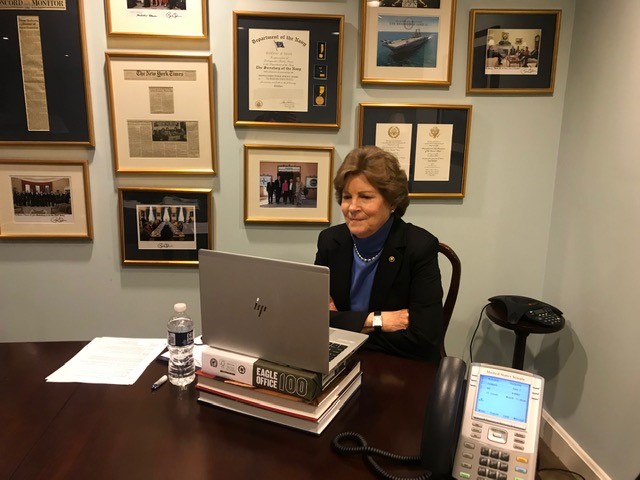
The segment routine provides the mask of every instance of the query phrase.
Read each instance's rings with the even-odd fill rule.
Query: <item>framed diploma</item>
[[[93,236],[88,167],[87,161],[83,161],[0,160],[0,238],[76,239],[92,240]]]
[[[561,16],[561,10],[478,10],[472,9],[470,13],[467,80],[466,89],[467,93],[515,93],[544,94],[553,93]]]
[[[452,61],[456,5],[456,0],[382,0],[373,2],[362,0],[361,50],[360,79],[363,84],[441,85],[446,86],[451,84]]]
[[[203,38],[207,37],[206,22],[206,0],[105,0],[105,9],[108,36],[130,36],[135,35],[172,38]]]
[[[397,157],[408,177],[410,197],[453,198],[464,197],[470,126],[472,109],[471,105],[377,104],[360,103],[359,108],[360,125],[358,142],[360,146],[374,145],[391,153]]]
[[[121,249],[122,264],[172,264],[193,265],[198,264],[198,250],[202,248],[210,249],[212,244],[212,197],[210,189],[128,188],[118,188]]]
[[[115,169],[117,173],[159,173],[214,174],[215,152],[213,112],[214,106],[211,55],[133,54],[106,52],[106,63]]]
[[[259,145],[244,145],[245,171],[245,222],[250,223],[302,223],[325,224],[330,222],[330,207],[332,187],[331,177],[334,151],[333,147],[310,147]]]
[[[322,15],[243,12],[234,11],[234,122],[236,126],[307,127],[340,128],[341,79],[344,18],[338,15]]]
[[[95,145],[94,138],[82,5],[82,0],[60,0],[52,1],[21,0],[0,2],[0,30],[2,39],[0,49],[0,63],[2,70],[2,87],[0,91],[0,144],[65,145]]]

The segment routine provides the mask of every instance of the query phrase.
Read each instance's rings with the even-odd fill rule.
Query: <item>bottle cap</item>
[[[187,308],[185,303],[176,303],[175,305],[174,303],[174,308],[175,312],[181,313],[187,310],[185,309]]]

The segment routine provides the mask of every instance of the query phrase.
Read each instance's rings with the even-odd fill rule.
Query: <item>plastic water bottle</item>
[[[194,342],[193,329],[193,321],[186,312],[186,303],[176,303],[174,306],[174,313],[167,326],[168,332],[168,345],[169,353],[168,376],[171,383],[178,386],[185,386],[191,383],[195,378],[195,367],[193,355],[193,346]]]

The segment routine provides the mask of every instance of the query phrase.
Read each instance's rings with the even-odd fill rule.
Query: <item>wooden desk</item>
[[[151,384],[166,371],[166,363],[153,362],[133,386],[46,383],[44,379],[85,346],[85,342],[0,344],[0,360],[3,366],[0,378],[0,478],[23,479],[176,479],[312,479],[374,479],[359,456],[342,457],[332,451],[331,442],[335,435],[344,431],[355,431],[364,435],[371,446],[403,455],[419,455],[422,426],[426,399],[436,371],[435,365],[368,351],[359,351],[363,373],[363,386],[319,437],[199,403],[194,385],[182,391],[168,383],[155,392],[150,391]],[[420,473],[419,469],[389,468],[395,474]]]

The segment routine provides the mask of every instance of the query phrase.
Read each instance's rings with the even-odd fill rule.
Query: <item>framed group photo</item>
[[[472,105],[377,104],[373,103],[360,103],[359,108],[360,125],[358,140],[359,146],[374,145],[391,153],[397,157],[408,178],[410,197],[439,198],[459,198],[464,197],[472,109]]]
[[[341,88],[344,17],[339,15],[323,15],[246,12],[234,11],[234,125],[240,126],[297,127],[340,128]]]
[[[451,84],[452,63],[456,5],[456,0],[382,0],[374,2],[362,0],[361,27],[360,31],[361,49],[360,79],[363,84],[391,84],[447,86]]]
[[[245,193],[245,223],[305,223],[326,224],[330,222],[331,178],[334,151],[333,147],[309,147],[265,145],[244,145],[245,175],[244,187]]]
[[[82,0],[61,0],[54,2],[37,2],[33,0],[24,0],[17,2],[0,2],[0,27],[2,46],[0,50],[0,63],[2,70],[2,84],[0,102],[0,144],[22,145],[72,145],[91,146],[95,145],[86,50]]]
[[[176,38],[207,38],[207,13],[206,0],[105,0],[105,10],[108,36],[138,36]]]
[[[551,94],[554,90],[556,63],[561,17],[561,10],[474,10],[470,12],[467,79],[466,89],[467,93],[510,93]]]
[[[89,182],[88,165],[86,161],[4,160],[0,160],[0,238],[69,239],[84,239],[89,240],[93,238],[92,214]]]
[[[107,52],[106,57],[108,88],[115,170],[119,173],[164,173],[215,174],[215,141],[213,79],[211,55],[134,54]]]
[[[166,188],[120,187],[118,191],[119,195],[119,208],[121,251],[122,264],[175,264],[189,265],[198,263],[198,250],[202,248],[210,249],[212,244],[212,197],[210,189],[178,189]]]

